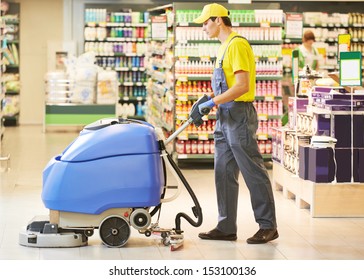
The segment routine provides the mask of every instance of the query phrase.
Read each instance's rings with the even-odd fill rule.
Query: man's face
[[[207,20],[203,23],[203,30],[207,35],[210,38],[214,38],[218,37],[219,33],[219,28],[218,21],[221,19],[217,18],[213,21],[211,18]]]

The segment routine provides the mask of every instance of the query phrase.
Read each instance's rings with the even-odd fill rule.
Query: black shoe
[[[208,232],[199,233],[198,237],[202,239],[213,240],[223,240],[234,241],[237,239],[237,235],[235,234],[227,234],[222,232],[217,229],[214,229]]]
[[[258,232],[255,233],[255,235],[247,239],[247,243],[250,244],[263,244],[278,238],[279,236],[277,229],[259,229]]]

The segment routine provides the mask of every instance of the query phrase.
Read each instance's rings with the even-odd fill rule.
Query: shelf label
[[[188,94],[177,94],[178,100],[183,101],[188,101]]]
[[[270,26],[270,22],[266,21],[262,21],[261,23],[260,21],[260,27],[267,28],[271,27]]]
[[[96,23],[94,22],[87,22],[87,26],[90,27],[96,27]]]
[[[267,101],[269,101],[270,102],[275,100],[275,97],[272,95],[266,95],[264,100]]]
[[[208,140],[209,138],[209,137],[208,133],[199,133],[198,138],[200,140]]]
[[[180,114],[176,116],[177,118],[177,120],[182,120],[183,121],[187,120],[188,116],[187,114]]]
[[[211,61],[211,57],[209,56],[201,56],[200,60],[206,62],[207,62]]]
[[[183,133],[179,134],[178,139],[183,140],[188,140],[189,138],[189,134],[186,132],[181,132]]]
[[[189,60],[189,57],[187,56],[180,56],[179,55],[178,60],[181,61],[185,62]]]
[[[127,96],[124,96],[123,99],[125,101],[129,101],[131,99]]]
[[[186,82],[188,81],[188,76],[185,75],[181,76],[183,75],[177,77],[179,78],[177,78],[179,81]]]
[[[262,134],[257,134],[258,141],[259,140],[268,140],[268,134],[264,134],[260,133]]]
[[[268,119],[268,115],[266,114],[258,114],[258,120],[265,121],[269,120]]]
[[[278,61],[278,57],[274,56],[270,56],[272,57],[268,57],[268,61],[271,62],[277,62]]]

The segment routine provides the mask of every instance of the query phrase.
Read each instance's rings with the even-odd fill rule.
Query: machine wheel
[[[92,230],[85,230],[84,233],[86,237],[91,237],[93,235],[94,231]]]
[[[126,244],[129,238],[130,234],[130,227],[128,223],[124,218],[120,216],[115,215],[107,217],[102,221],[100,225],[99,230],[100,237],[104,244],[110,247],[121,247]]]
[[[150,225],[151,221],[151,216],[149,212],[145,209],[141,208],[138,208],[133,211],[130,216],[130,222],[133,227],[138,230],[143,230],[147,228]]]

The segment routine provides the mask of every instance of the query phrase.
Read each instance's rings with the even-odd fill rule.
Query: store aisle
[[[311,218],[307,210],[297,208],[292,200],[284,198],[281,192],[274,190],[280,238],[268,244],[260,245],[249,245],[244,241],[258,230],[250,206],[247,190],[242,181],[239,200],[238,240],[234,242],[228,241],[212,241],[200,240],[196,235],[201,231],[209,230],[215,226],[217,209],[216,208],[212,166],[191,166],[182,170],[190,184],[194,189],[202,207],[204,216],[203,225],[199,228],[192,227],[182,219],[182,228],[185,232],[185,243],[183,249],[173,252],[163,245],[157,237],[145,237],[133,229],[128,243],[122,248],[108,248],[102,244],[97,231],[89,240],[89,245],[81,248],[62,248],[43,249],[23,247],[18,244],[18,235],[21,228],[27,225],[28,221],[35,216],[48,214],[41,201],[42,171],[51,157],[61,152],[77,135],[76,133],[61,133],[51,132],[43,134],[41,126],[7,127],[3,143],[2,152],[11,154],[10,171],[0,173],[1,182],[0,191],[0,260],[43,260],[47,259],[80,260],[157,259],[178,259],[189,260],[193,259],[208,260],[219,259],[304,260],[337,259],[364,260],[364,218]],[[181,196],[171,203],[163,205],[160,226],[165,227],[173,227],[175,214],[182,211],[191,215],[192,202],[184,189]]]

